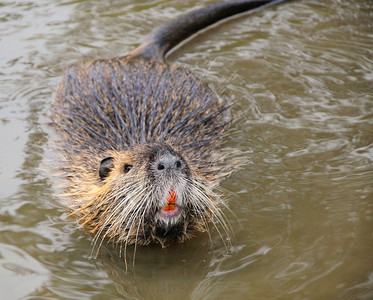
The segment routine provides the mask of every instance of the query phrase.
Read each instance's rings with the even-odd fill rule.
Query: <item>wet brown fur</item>
[[[59,145],[64,155],[62,168],[64,176],[68,178],[66,195],[69,199],[69,205],[79,217],[80,222],[93,232],[119,243],[145,245],[156,240],[167,245],[173,239],[183,241],[195,231],[209,231],[210,221],[217,218],[226,231],[225,219],[219,209],[224,203],[212,192],[221,179],[233,172],[233,150],[221,149],[223,138],[227,133],[228,117],[228,108],[207,85],[189,71],[172,64],[149,62],[141,58],[122,57],[108,60],[100,60],[73,66],[67,71],[57,93],[52,115],[54,126],[62,138]],[[162,148],[168,147],[181,154],[190,171],[187,180],[201,191],[210,202],[210,207],[199,205],[197,210],[191,206],[186,221],[176,227],[179,233],[163,239],[156,235],[156,226],[147,215],[139,215],[133,224],[124,224],[122,219],[117,216],[121,211],[113,212],[119,199],[112,199],[123,186],[133,185],[138,181],[145,181],[146,167],[152,152],[157,145]],[[98,176],[98,168],[102,159],[108,156],[114,157],[114,168],[103,183]],[[127,177],[122,171],[125,164],[136,166]],[[191,202],[199,198],[190,190]],[[128,107],[117,103],[128,101]],[[132,126],[134,118],[137,123],[137,129]],[[126,217],[128,219],[135,213],[130,211]],[[119,114],[123,120],[118,120]],[[146,186],[146,181],[140,184]]]
[[[164,57],[167,51],[193,33],[221,19],[246,10],[278,3],[282,1],[243,0],[213,5],[186,14],[154,30],[143,44],[128,55],[107,60],[97,60],[72,66],[66,72],[57,92],[51,115],[53,125],[61,137],[58,146],[62,157],[60,170],[62,177],[66,178],[66,196],[69,206],[82,224],[95,234],[95,243],[107,240],[116,242],[125,247],[132,244],[145,245],[158,241],[164,246],[175,240],[182,242],[196,231],[207,231],[210,235],[210,227],[214,227],[222,237],[227,234],[228,228],[222,209],[226,205],[215,192],[219,182],[234,171],[241,162],[236,151],[224,147],[224,138],[229,132],[229,105],[222,101],[210,87],[187,69],[166,62]],[[167,193],[170,189],[177,192],[177,204],[180,208],[178,218],[165,218],[162,209],[167,203]],[[156,167],[164,159],[177,162],[165,172],[158,171]]]

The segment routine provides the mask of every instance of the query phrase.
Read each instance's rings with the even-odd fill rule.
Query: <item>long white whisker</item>
[[[100,225],[100,229],[97,231],[93,240],[93,247],[92,252],[95,248],[99,237],[101,237],[101,241],[97,249],[96,254],[97,255],[100,248],[104,240],[111,230],[112,226],[109,227],[104,235],[102,235],[103,230],[105,230],[109,223],[111,223],[115,215],[120,209],[125,207],[128,202],[130,201],[133,196],[137,194],[139,189],[135,183],[134,185],[130,186],[123,187],[119,192],[114,195],[110,197],[105,199],[106,202],[113,203],[105,210],[104,214],[112,208],[114,207],[113,211],[106,218],[105,222]]]
[[[146,204],[145,208],[144,208],[139,221],[138,226],[136,233],[135,240],[134,252],[133,261],[133,265],[134,265],[136,254],[137,246],[137,242],[139,230],[142,223],[144,219],[145,214],[148,212],[148,207],[151,207],[152,205],[152,201],[148,201],[149,199],[152,200],[151,192],[150,194],[146,194],[148,195],[143,200]]]
[[[219,235],[225,246],[227,249],[226,240],[223,235],[218,226],[214,223],[213,216],[217,220],[218,224],[220,224],[223,230],[225,235],[229,238],[229,229],[227,222],[226,216],[222,213],[221,209],[211,200],[207,193],[211,195],[216,199],[220,200],[212,191],[208,191],[207,188],[196,180],[193,180],[191,185],[192,194],[194,194],[201,203],[197,202],[197,206],[203,210],[208,215],[212,222]],[[202,204],[206,206],[207,210],[200,205]],[[217,203],[222,203],[222,200]]]

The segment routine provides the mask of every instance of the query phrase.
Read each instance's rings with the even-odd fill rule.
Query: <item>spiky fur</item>
[[[228,228],[220,206],[225,205],[213,191],[221,179],[233,171],[235,160],[231,150],[222,148],[223,138],[228,134],[229,109],[206,84],[186,69],[171,64],[148,61],[141,58],[120,57],[108,60],[99,60],[70,67],[66,72],[58,90],[52,112],[52,123],[61,137],[59,145],[63,158],[61,168],[63,176],[67,178],[67,196],[70,200],[69,205],[81,222],[96,234],[95,241],[106,238],[126,246],[130,244],[142,245],[157,241],[165,245],[175,239],[182,241],[187,238],[196,230],[209,230],[211,220],[217,219],[225,232]],[[152,174],[149,168],[153,155],[165,150],[173,152],[186,162],[188,172],[165,180],[152,181]],[[160,205],[159,200],[170,185],[167,181],[172,181],[173,186],[180,187],[180,200],[184,206],[182,218],[178,224],[162,224],[154,216]],[[99,178],[98,169],[101,160],[108,155],[114,158],[114,168],[104,182]],[[131,163],[134,167],[131,174],[123,174],[122,168],[125,163]]]

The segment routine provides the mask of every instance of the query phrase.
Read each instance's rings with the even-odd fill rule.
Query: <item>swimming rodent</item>
[[[167,61],[165,57],[168,51],[179,43],[200,30],[227,17],[247,11],[270,6],[283,1],[234,1],[215,4],[191,11],[153,30],[141,45],[125,56],[104,60],[97,60],[73,65],[65,73],[56,95],[51,117],[53,126],[60,135],[59,150],[62,155],[61,175],[66,179],[68,204],[81,223],[95,235],[95,243],[100,239],[114,242],[126,247],[131,244],[144,245],[157,241],[164,247],[176,240],[181,242],[190,237],[197,231],[207,231],[210,235],[210,227],[215,227],[223,237],[227,232],[228,226],[222,210],[225,204],[214,191],[221,180],[233,172],[240,160],[232,149],[224,148],[224,138],[229,132],[230,117],[229,112],[230,104],[222,101],[210,87],[188,70]]]

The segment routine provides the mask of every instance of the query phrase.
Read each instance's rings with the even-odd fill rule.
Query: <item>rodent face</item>
[[[96,206],[105,207],[100,216],[99,232],[111,237],[115,236],[120,241],[128,243],[145,241],[146,244],[157,239],[163,246],[175,239],[184,240],[192,230],[206,228],[204,217],[212,218],[216,214],[213,209],[216,205],[202,188],[202,184],[195,178],[186,160],[170,146],[162,144],[147,144],[145,145],[138,145],[131,149],[105,158],[101,162],[98,173],[103,185],[97,199]]]

